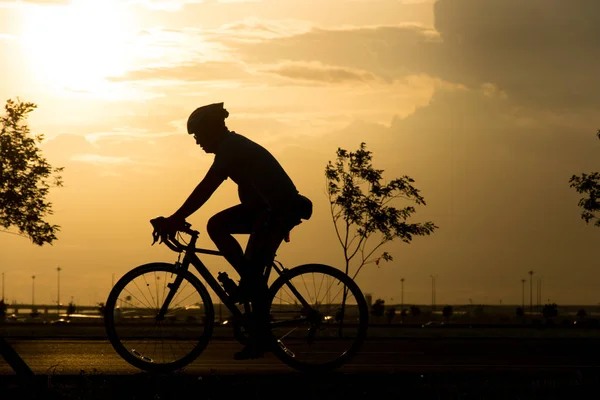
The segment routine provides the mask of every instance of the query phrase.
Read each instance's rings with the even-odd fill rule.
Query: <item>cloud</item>
[[[313,62],[367,71],[388,80],[400,78],[407,75],[423,73],[476,89],[485,84],[493,84],[516,104],[527,107],[562,110],[600,107],[600,77],[596,69],[600,62],[600,49],[596,38],[600,37],[600,2],[585,0],[566,1],[558,0],[482,0],[475,3],[468,0],[439,0],[435,5],[435,29],[412,24],[397,26],[362,27],[344,27],[337,29],[313,29],[309,32],[288,37],[276,38],[258,43],[246,43],[230,44],[248,63]]]
[[[313,28],[313,24],[309,21],[304,20],[292,19],[266,20],[255,17],[247,17],[240,21],[223,25],[217,29],[210,30],[206,33],[211,34],[214,39],[220,40],[235,41],[254,43],[268,39],[272,39],[282,37],[287,37],[304,33],[309,31]]]
[[[75,161],[93,164],[99,165],[102,164],[117,165],[132,164],[135,162],[127,157],[119,157],[105,156],[97,154],[76,154],[70,158]]]
[[[140,65],[155,67],[164,67],[168,59],[168,65],[195,62],[218,61],[222,61],[227,59],[229,49],[223,44],[213,40],[209,40],[209,32],[203,29],[197,27],[165,28],[158,27],[138,30],[133,47],[140,61]]]
[[[425,44],[440,42],[440,34],[433,29],[414,23],[404,23],[399,25],[389,26],[343,26],[325,29],[317,27],[294,34],[288,34],[252,43],[227,43],[236,54],[240,54],[248,63],[277,63],[285,60],[301,62],[318,61],[327,65],[335,65],[366,70],[378,75],[386,74],[400,78],[405,73],[418,73],[425,72],[421,67],[422,59],[432,57],[428,54],[421,54],[422,51],[431,51]]]
[[[64,163],[69,163],[73,161],[90,163],[96,165],[108,165],[123,166],[127,164],[149,165],[162,165],[177,162],[190,162],[190,155],[194,160],[200,152],[193,139],[188,135],[181,132],[166,134],[153,134],[133,129],[118,129],[111,131],[101,131],[85,135],[75,134],[61,134],[43,143],[44,152],[59,164]]]
[[[129,0],[128,3],[133,4],[141,5],[151,10],[158,11],[174,12],[178,12],[182,10],[186,5],[191,4],[203,3],[207,0]]]
[[[5,7],[17,7],[30,5],[45,6],[55,6],[70,5],[72,2],[72,0],[20,0],[18,1],[0,1],[0,8]]]
[[[360,27],[350,27],[335,29],[313,29],[309,32],[290,37],[278,38],[258,43],[231,45],[249,63],[266,63],[271,64],[284,61],[301,62],[317,61],[326,65],[334,65],[367,71],[389,80],[415,73],[427,72],[422,68],[423,58],[428,58],[428,54],[421,54],[421,51],[428,51],[424,44],[439,41],[438,35],[433,29],[413,24],[403,24],[399,26]]]
[[[444,43],[439,50],[439,67],[434,69],[443,79],[460,81],[467,84],[494,83],[517,101],[530,106],[541,106],[563,108],[598,107],[600,102],[597,95],[600,90],[600,78],[597,72],[597,66],[600,62],[600,49],[596,38],[600,37],[600,2],[583,0],[566,1],[556,0],[532,0],[525,2],[517,0],[484,0],[476,2],[461,0],[440,0],[435,4],[436,28],[440,33]]]
[[[431,4],[436,3],[434,2],[438,0],[399,0],[398,2],[404,5],[421,4]],[[389,2],[389,0],[347,0],[347,1],[356,3],[360,3],[362,2],[366,3]]]
[[[263,71],[292,79],[326,83],[368,82],[377,80],[377,77],[372,73],[355,69],[337,66],[325,65],[319,62],[285,62],[272,68],[265,69]]]
[[[248,72],[243,64],[231,62],[209,61],[207,62],[189,63],[178,65],[159,67],[153,67],[131,71],[121,76],[108,78],[109,80],[117,82],[126,81],[157,80],[196,82],[216,80],[234,80],[250,76]]]
[[[20,0],[21,3],[26,3],[42,5],[68,5],[72,3],[72,0]]]

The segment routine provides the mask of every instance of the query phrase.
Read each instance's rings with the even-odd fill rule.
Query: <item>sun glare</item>
[[[71,4],[64,6],[35,6],[27,7],[24,22],[22,37],[24,49],[31,66],[33,73],[42,84],[52,86],[56,90],[85,91],[94,92],[103,90],[107,83],[105,77],[122,74],[128,67],[132,61],[129,49],[135,35],[135,22],[130,12],[119,4],[118,0],[74,0]]]

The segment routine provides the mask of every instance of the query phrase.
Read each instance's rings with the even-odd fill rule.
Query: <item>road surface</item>
[[[358,355],[340,371],[354,373],[450,370],[541,370],[570,371],[600,367],[600,350],[595,339],[421,339],[379,339],[367,341]],[[106,375],[136,374],[141,371],[120,359],[107,340],[52,339],[38,340],[28,339],[8,340],[35,374],[75,374],[92,371]],[[246,361],[234,361],[231,356],[242,347],[237,342],[229,340],[213,340],[197,360],[185,368],[185,373],[198,375],[220,373],[241,373],[264,374],[295,372],[271,354],[262,359]],[[12,374],[13,372],[7,363],[0,359],[0,374]]]

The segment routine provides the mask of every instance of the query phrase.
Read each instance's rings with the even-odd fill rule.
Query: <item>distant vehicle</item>
[[[95,314],[73,313],[73,314],[66,315],[68,314],[60,314],[60,317],[67,317],[72,320],[87,319],[101,319],[104,317],[102,316],[103,315]]]
[[[17,315],[18,314],[11,314],[11,315],[7,317],[7,321],[12,322],[21,323],[25,322],[25,317]]]
[[[54,320],[50,322],[50,324],[57,325],[65,325],[70,324],[71,321],[67,319],[61,318],[60,319]]]
[[[422,325],[423,328],[430,327],[440,327],[444,325],[445,325],[445,323],[440,321],[441,322],[435,321],[430,321]]]

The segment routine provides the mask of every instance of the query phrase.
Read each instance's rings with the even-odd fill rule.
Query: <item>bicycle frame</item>
[[[177,266],[177,277],[173,283],[167,284],[170,290],[158,314],[157,319],[162,320],[168,309],[170,303],[182,282],[184,273],[189,269],[190,264],[194,266],[197,271],[236,319],[243,316],[242,312],[231,298],[196,254],[203,254],[219,256],[224,256],[218,251],[199,248],[195,247],[199,235],[199,231],[189,230],[183,231],[191,236],[190,242],[184,246],[175,239],[167,240],[164,243],[172,250],[184,255],[182,262]],[[276,260],[267,265],[263,274],[267,282],[272,270],[275,270],[280,277],[285,273],[285,269],[282,265],[278,266]],[[298,291],[294,286],[287,282],[287,286],[298,299],[304,307],[311,309],[310,305]],[[288,321],[287,323],[276,323],[273,325],[298,325],[300,322]]]
[[[174,282],[168,285],[170,290],[158,314],[157,319],[163,319],[167,311],[169,305],[180,285],[183,279],[183,274],[188,270],[190,265],[193,265],[200,275],[232,314],[235,317],[241,317],[242,313],[236,304],[226,292],[205,265],[196,254],[203,254],[219,256],[224,256],[218,251],[199,248],[195,247],[199,235],[198,231],[188,229],[183,231],[191,236],[190,242],[184,246],[175,239],[165,240],[164,242],[171,250],[184,255],[182,262],[177,264],[177,277]],[[273,267],[281,276],[285,268],[278,268],[273,261],[265,270],[264,275],[267,280]]]

